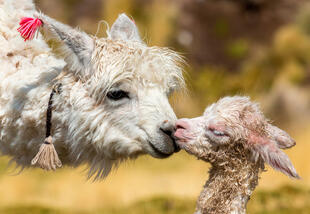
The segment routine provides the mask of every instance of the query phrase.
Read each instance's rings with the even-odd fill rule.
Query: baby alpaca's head
[[[256,103],[251,102],[248,97],[234,96],[236,97],[227,97],[220,99],[217,103],[213,104],[206,109],[203,116],[191,119],[181,119],[177,121],[176,126],[175,137],[179,146],[183,149],[199,158],[214,164],[221,162],[230,161],[225,159],[233,157],[227,154],[236,147],[242,145],[240,152],[240,157],[249,152],[249,159],[254,162],[261,160],[267,163],[274,168],[293,178],[300,178],[287,155],[279,149],[286,149],[295,145],[295,141],[284,131],[270,124],[261,111]],[[238,156],[239,150],[234,150],[234,156]]]

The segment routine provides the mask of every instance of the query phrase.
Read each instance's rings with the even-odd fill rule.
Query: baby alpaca
[[[206,109],[203,116],[191,119],[181,119],[176,122],[176,130],[174,134],[178,144],[181,148],[201,159],[210,163],[212,167],[209,173],[209,178],[204,187],[198,200],[196,211],[197,214],[215,213],[228,214],[242,214],[246,213],[246,206],[250,196],[258,183],[259,173],[264,170],[264,162],[276,169],[292,178],[300,178],[286,154],[279,149],[286,149],[295,145],[295,141],[284,131],[270,124],[261,111],[256,103],[251,102],[248,97],[234,96],[236,97],[226,97],[213,104]]]

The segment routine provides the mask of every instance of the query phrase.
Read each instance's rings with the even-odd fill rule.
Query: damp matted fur
[[[235,96],[233,97],[225,97],[206,108],[203,116],[190,119],[180,119],[176,124],[177,129],[175,133],[179,146],[184,149],[189,153],[211,164],[211,169],[209,172],[209,178],[204,187],[199,197],[197,204],[196,213],[202,214],[215,214],[219,213],[228,214],[246,214],[246,205],[251,195],[258,183],[259,175],[264,169],[265,162],[275,169],[287,175],[292,178],[300,178],[288,157],[281,149],[288,149],[295,145],[295,142],[286,132],[271,124],[269,120],[265,118],[257,103],[251,101],[248,97]]]

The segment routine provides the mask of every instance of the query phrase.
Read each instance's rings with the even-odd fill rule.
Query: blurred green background
[[[179,117],[192,117],[200,115],[206,106],[223,96],[237,94],[251,96],[253,100],[260,102],[264,112],[276,125],[288,131],[298,144],[287,152],[302,179],[297,181],[270,169],[261,175],[260,183],[248,205],[248,213],[261,214],[277,214],[310,213],[310,120],[310,0],[52,0],[35,0],[37,7],[48,15],[72,26],[78,26],[88,33],[99,36],[105,36],[105,25],[98,26],[99,20],[105,20],[111,25],[120,13],[124,12],[133,17],[140,30],[141,36],[148,45],[167,46],[183,54],[188,64],[185,68],[188,87],[188,93],[174,95],[170,101]],[[0,157],[0,214],[28,214],[51,213],[64,214],[79,213],[83,214],[98,213],[124,214],[157,213],[194,213],[195,202],[206,179],[209,165],[181,151],[164,161],[145,156],[124,164],[104,181],[94,183],[86,180],[84,168],[75,169],[65,168],[53,173],[39,170],[26,170],[17,176],[14,167],[7,168],[8,159]]]

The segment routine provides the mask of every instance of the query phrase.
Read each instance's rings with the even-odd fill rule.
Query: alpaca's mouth
[[[170,153],[165,153],[156,148],[149,140],[148,142],[149,144],[158,158],[166,158],[172,155],[174,152]],[[173,144],[177,146],[174,141]],[[174,150],[177,151],[177,149]]]
[[[177,143],[177,146],[179,142],[185,143],[193,138],[192,137],[188,132],[187,134],[185,129],[178,128],[178,130],[177,128],[173,135],[174,139]]]

